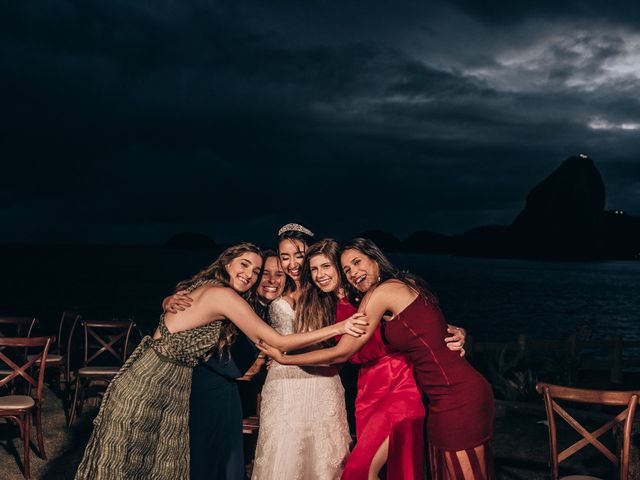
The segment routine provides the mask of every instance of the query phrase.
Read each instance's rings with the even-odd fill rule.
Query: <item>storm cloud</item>
[[[403,237],[419,228],[454,234],[482,224],[509,224],[523,206],[526,193],[568,156],[582,152],[594,159],[606,183],[609,207],[640,215],[640,101],[640,17],[628,1],[601,6],[599,2],[495,2],[473,2],[340,2],[74,1],[5,3],[0,9],[0,72],[5,138],[2,143],[3,188],[0,192],[0,215],[5,241],[58,241],[162,244],[175,231],[199,231],[223,242],[250,239],[268,244],[279,224],[294,220],[304,222],[319,233],[343,238],[376,227]]]

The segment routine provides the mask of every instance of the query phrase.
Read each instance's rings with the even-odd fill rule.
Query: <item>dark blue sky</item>
[[[401,238],[420,228],[454,234],[482,224],[510,223],[524,205],[526,193],[570,155],[586,152],[601,170],[607,189],[607,207],[640,215],[640,12],[636,2],[552,1],[520,2],[487,1],[417,2],[255,2],[58,0],[50,2],[4,2],[0,8],[0,89],[3,123],[0,219],[4,241],[132,243],[160,244],[178,231],[200,231],[223,243],[247,239],[268,243],[281,223],[300,220],[322,235],[345,237],[373,228],[387,229]]]

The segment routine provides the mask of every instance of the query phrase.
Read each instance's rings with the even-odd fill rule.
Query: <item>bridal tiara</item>
[[[277,235],[279,236],[286,232],[295,231],[303,233],[312,237],[314,236],[314,233],[305,227],[299,224],[295,223],[288,223],[280,228]]]

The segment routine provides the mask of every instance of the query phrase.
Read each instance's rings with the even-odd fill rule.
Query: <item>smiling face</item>
[[[257,281],[263,262],[261,256],[252,252],[246,252],[230,260],[232,261],[224,266],[228,273],[231,287],[239,293],[247,292]]]
[[[354,249],[346,249],[341,256],[341,264],[346,277],[350,284],[355,288],[361,292],[366,292],[371,288],[378,283],[380,274],[379,267],[376,261],[372,259],[358,250]]]
[[[321,290],[326,293],[335,292],[338,290],[340,282],[339,277],[339,273],[336,266],[326,254],[317,254],[309,259],[309,266],[311,274],[311,278],[315,285]]]
[[[285,287],[285,273],[281,267],[277,257],[271,256],[266,258],[264,265],[264,269],[257,290],[257,294],[261,302],[265,304],[269,303],[281,295]]]
[[[305,254],[307,245],[303,241],[288,238],[279,242],[278,249],[280,263],[283,270],[287,275],[293,279],[296,284],[299,284]]]

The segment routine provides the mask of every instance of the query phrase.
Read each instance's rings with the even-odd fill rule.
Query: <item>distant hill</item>
[[[425,230],[412,233],[402,243],[388,232],[374,230],[361,234],[377,243],[383,250],[391,252],[450,253],[463,256],[482,256],[561,260],[640,259],[640,217],[633,217],[621,211],[605,211],[606,191],[603,179],[595,164],[588,156],[581,154],[569,158],[531,190],[527,196],[525,206],[510,225],[494,225],[480,226],[458,235],[448,236]]]
[[[618,212],[605,212],[606,195],[604,182],[594,162],[584,154],[567,158],[559,167],[532,189],[526,198],[526,206],[509,226],[490,226],[475,228],[455,238],[453,251],[461,255],[490,256],[564,260],[583,260],[617,258],[633,258],[640,253],[640,219]]]
[[[396,237],[390,233],[380,230],[371,230],[360,233],[357,237],[363,237],[371,240],[382,250],[386,252],[397,252],[404,251],[404,247],[401,241]]]
[[[452,252],[452,237],[434,232],[425,230],[422,230],[411,234],[402,242],[405,252],[416,252],[440,254]]]

